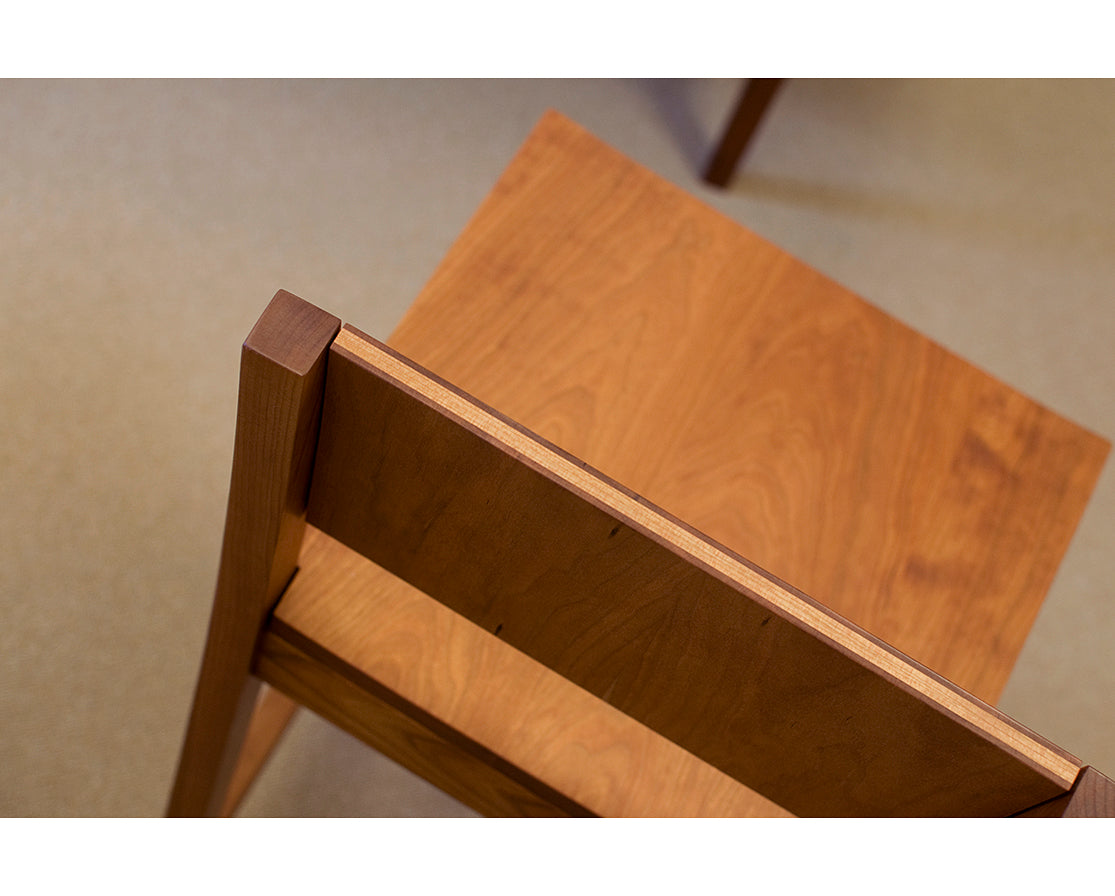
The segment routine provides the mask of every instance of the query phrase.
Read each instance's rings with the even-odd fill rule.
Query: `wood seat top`
[[[394,348],[982,699],[995,703],[1013,667],[1102,467],[1109,445],[925,338],[793,257],[621,155],[557,113],[546,114],[388,341]]]

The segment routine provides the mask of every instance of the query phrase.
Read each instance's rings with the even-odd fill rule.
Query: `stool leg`
[[[341,321],[290,294],[279,291],[244,343],[241,359],[240,386],[230,492],[217,586],[203,661],[167,813],[174,816],[218,815],[225,803],[260,685],[251,672],[256,643],[269,613],[294,574],[305,527],[306,504],[320,422],[327,352]]]
[[[196,691],[191,715],[167,812],[168,816],[215,816],[220,814],[247,729],[260,683],[249,675],[236,675],[235,666],[207,649]]]
[[[735,110],[704,174],[704,180],[713,185],[723,187],[729,182],[739,161],[746,149],[765,112],[781,84],[783,79],[749,79],[742,90]]]
[[[284,694],[264,683],[259,691],[237,763],[228,786],[220,815],[227,817],[234,814],[292,720],[300,705]]]

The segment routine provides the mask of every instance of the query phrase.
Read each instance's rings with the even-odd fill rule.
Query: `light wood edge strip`
[[[447,415],[505,445],[536,466],[561,479],[580,494],[623,514],[642,528],[686,553],[691,559],[734,582],[885,675],[937,703],[943,711],[992,737],[1005,747],[1043,768],[1069,789],[1082,766],[1038,740],[963,691],[931,676],[897,653],[886,649],[831,613],[826,612],[623,491],[422,372],[392,352],[370,341],[347,324],[334,341],[334,347],[372,366],[403,387],[408,388],[440,407]]]

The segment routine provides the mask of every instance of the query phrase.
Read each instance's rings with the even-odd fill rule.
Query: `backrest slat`
[[[1068,791],[1081,767],[1077,760],[740,558],[356,330],[346,326],[330,350],[323,420],[308,513],[308,521],[467,618],[798,815],[1007,815]]]

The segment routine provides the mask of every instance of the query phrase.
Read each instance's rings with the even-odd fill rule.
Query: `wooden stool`
[[[281,292],[245,344],[234,470],[221,573],[205,660],[170,809],[173,815],[230,812],[289,716],[288,694],[482,812],[494,814],[711,815],[834,814],[1013,814],[1070,803],[1113,811],[1107,779],[993,709],[1100,471],[1109,445],[947,352],[793,258],[550,113],[540,123],[384,347],[312,306]],[[279,690],[266,691],[242,750],[258,679]]]

